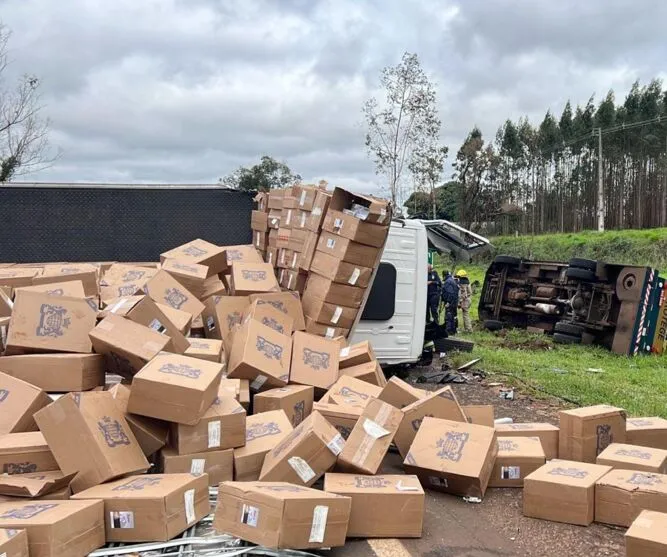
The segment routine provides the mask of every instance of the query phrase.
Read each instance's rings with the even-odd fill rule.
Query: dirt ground
[[[460,498],[427,491],[423,538],[415,540],[403,540],[349,541],[345,547],[332,552],[336,556],[357,556],[374,555],[403,556],[407,555],[473,557],[521,556],[526,557],[569,557],[583,555],[591,557],[625,556],[623,529],[594,524],[588,527],[582,527],[522,517],[522,489],[502,489],[489,489],[481,504],[467,504]],[[453,388],[461,404],[488,404],[495,405],[495,418],[510,417],[516,422],[550,422],[558,425],[557,412],[565,406],[558,400],[536,400],[515,390],[515,400],[500,399],[501,386],[493,380],[483,380],[467,375],[472,381],[467,384],[452,384]],[[398,473],[402,470],[399,454],[390,454],[385,460],[384,473]],[[411,382],[428,370],[416,369],[407,380]],[[434,390],[442,385],[418,384],[414,386]]]

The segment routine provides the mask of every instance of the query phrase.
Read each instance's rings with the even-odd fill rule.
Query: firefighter
[[[461,310],[463,323],[464,332],[472,332],[472,325],[469,312],[472,301],[472,290],[467,273],[464,269],[459,269],[455,274],[459,287],[459,300],[458,305]]]
[[[440,294],[440,290],[442,285],[440,277],[431,264],[428,265],[427,300],[427,323],[434,321],[439,324],[439,317],[438,310]]]
[[[459,299],[459,287],[453,276],[449,271],[445,271],[445,279],[442,291],[442,300],[445,307],[445,324],[447,333],[451,335],[455,335],[457,331],[457,322],[456,318]]]

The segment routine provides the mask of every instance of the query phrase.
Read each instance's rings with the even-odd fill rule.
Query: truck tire
[[[453,338],[445,338],[441,339],[438,339],[434,342],[436,351],[441,352],[457,351],[466,352],[471,352],[474,346],[474,342],[467,341]]]
[[[504,255],[499,255],[494,258],[494,263],[503,264],[513,266],[519,266],[523,259],[512,256]]]
[[[505,325],[502,321],[489,319],[490,320],[485,320],[483,324],[484,328],[490,331],[497,331],[503,329]]]
[[[574,336],[566,334],[560,333],[554,333],[553,338],[554,342],[560,344],[581,344],[581,336]]]
[[[561,321],[556,323],[554,328],[555,332],[571,336],[581,337],[584,331],[584,328],[576,324],[570,323],[565,321]]]
[[[596,282],[596,274],[592,271],[575,267],[570,267],[566,269],[566,278],[571,279],[579,280],[585,282]]]
[[[574,268],[585,269],[590,271],[595,272],[597,268],[597,261],[581,258],[572,258],[569,262],[569,267]]]

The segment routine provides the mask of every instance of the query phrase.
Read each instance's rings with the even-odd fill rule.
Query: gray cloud
[[[621,98],[635,79],[647,80],[661,73],[666,48],[661,34],[667,8],[661,1],[643,2],[641,11],[629,0],[579,2],[451,0],[366,0],[292,0],[247,2],[242,0],[115,0],[111,2],[76,0],[3,0],[2,19],[15,32],[12,41],[13,74],[32,72],[42,79],[45,106],[52,123],[52,143],[64,153],[53,167],[28,178],[36,180],[210,182],[266,154],[285,160],[308,180],[322,179],[376,192],[383,180],[375,175],[363,147],[362,103],[377,91],[380,68],[398,61],[404,51],[416,51],[438,88],[444,142],[450,146],[450,160],[468,131],[477,124],[490,139],[504,119],[526,115],[538,122],[549,108],[559,114],[567,98],[583,104],[594,91],[600,97],[613,87]]]

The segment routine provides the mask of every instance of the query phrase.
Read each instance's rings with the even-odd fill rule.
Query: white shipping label
[[[217,420],[208,423],[208,448],[215,448],[221,446],[221,420]]]
[[[110,313],[114,313],[115,314],[128,300],[128,298],[122,298],[109,309]]]
[[[339,218],[336,218],[334,221],[334,228],[341,230],[342,230],[343,225],[343,221]]]
[[[447,488],[448,487],[448,483],[447,479],[433,476],[429,476],[429,483],[434,486],[439,487],[443,487]]]
[[[313,209],[312,214],[316,216],[320,216],[322,213],[322,208],[318,206]]]
[[[337,324],[342,314],[343,308],[339,306],[337,306],[335,310],[331,319],[331,323],[336,324]]]
[[[255,391],[260,389],[268,379],[269,378],[265,376],[260,374],[255,379],[252,383],[251,382],[250,388]]]
[[[329,339],[333,339],[335,335],[335,329],[330,327],[327,327],[325,336]]]
[[[184,492],[184,501],[186,521],[188,525],[195,522],[196,518],[195,510],[194,505],[195,489],[190,489]]]
[[[110,517],[110,527],[113,529],[130,529],[134,528],[134,513],[130,511],[112,511],[109,513]]]
[[[204,459],[192,459],[191,462],[190,473],[194,475],[200,475],[204,473],[206,460]]]
[[[153,319],[149,324],[149,328],[150,328],[161,334],[165,334],[166,330],[166,327],[157,319]]]
[[[325,534],[328,511],[328,506],[318,505],[314,507],[313,518],[309,539],[309,543],[323,543]]]
[[[402,481],[400,479],[395,486],[396,490],[403,492],[420,492],[421,488],[417,486],[411,486],[403,485]]]
[[[292,268],[295,268],[297,263],[298,257],[299,254],[296,251],[293,256],[293,257],[291,265]]]
[[[386,210],[385,208],[381,208],[380,211],[380,217],[383,218],[386,216]]]
[[[257,232],[256,235],[256,245],[259,249],[260,245],[260,232]]]
[[[285,263],[285,255],[286,251],[285,249],[281,249],[280,258],[280,263],[283,264]]]
[[[302,207],[304,206],[306,199],[307,190],[303,190],[300,197],[299,205]]]
[[[272,218],[271,221],[271,225],[274,227],[278,225],[279,221],[280,220],[276,218]]]
[[[363,424],[363,428],[367,434],[375,439],[379,439],[385,436],[390,434],[390,432],[372,420],[366,418]]]
[[[0,557],[7,557],[7,553],[2,553],[1,552]]]
[[[273,253],[274,252],[270,251],[268,253],[268,263],[271,264],[273,263],[272,259],[273,257]]]
[[[302,482],[307,483],[311,481],[316,475],[313,470],[306,461],[301,458],[297,456],[293,456],[288,459],[288,463],[297,474],[302,481]]]
[[[340,357],[342,358],[346,358],[349,356],[350,352],[350,347],[346,347],[340,350]]]
[[[304,228],[306,223],[307,218],[307,214],[306,212],[302,212],[301,215],[300,228]]]
[[[292,214],[292,210],[290,209],[288,209],[287,214],[285,225],[289,226],[288,225],[290,224]]]
[[[252,527],[257,527],[258,522],[259,518],[259,508],[249,505],[243,504],[242,508],[241,519],[241,523],[245,524]]]
[[[334,239],[330,238],[328,240],[327,238],[326,247],[329,249],[334,249],[336,242]]]
[[[345,441],[341,434],[339,433],[326,445],[332,453],[337,456],[341,453],[345,446]]]
[[[360,276],[361,272],[359,268],[355,268],[355,269],[352,273],[348,281],[349,285],[355,285],[357,282]]]
[[[501,466],[501,480],[517,480],[521,478],[520,466]]]
[[[290,273],[288,282],[287,287],[288,290],[291,290],[292,286],[292,283],[295,275]]]

